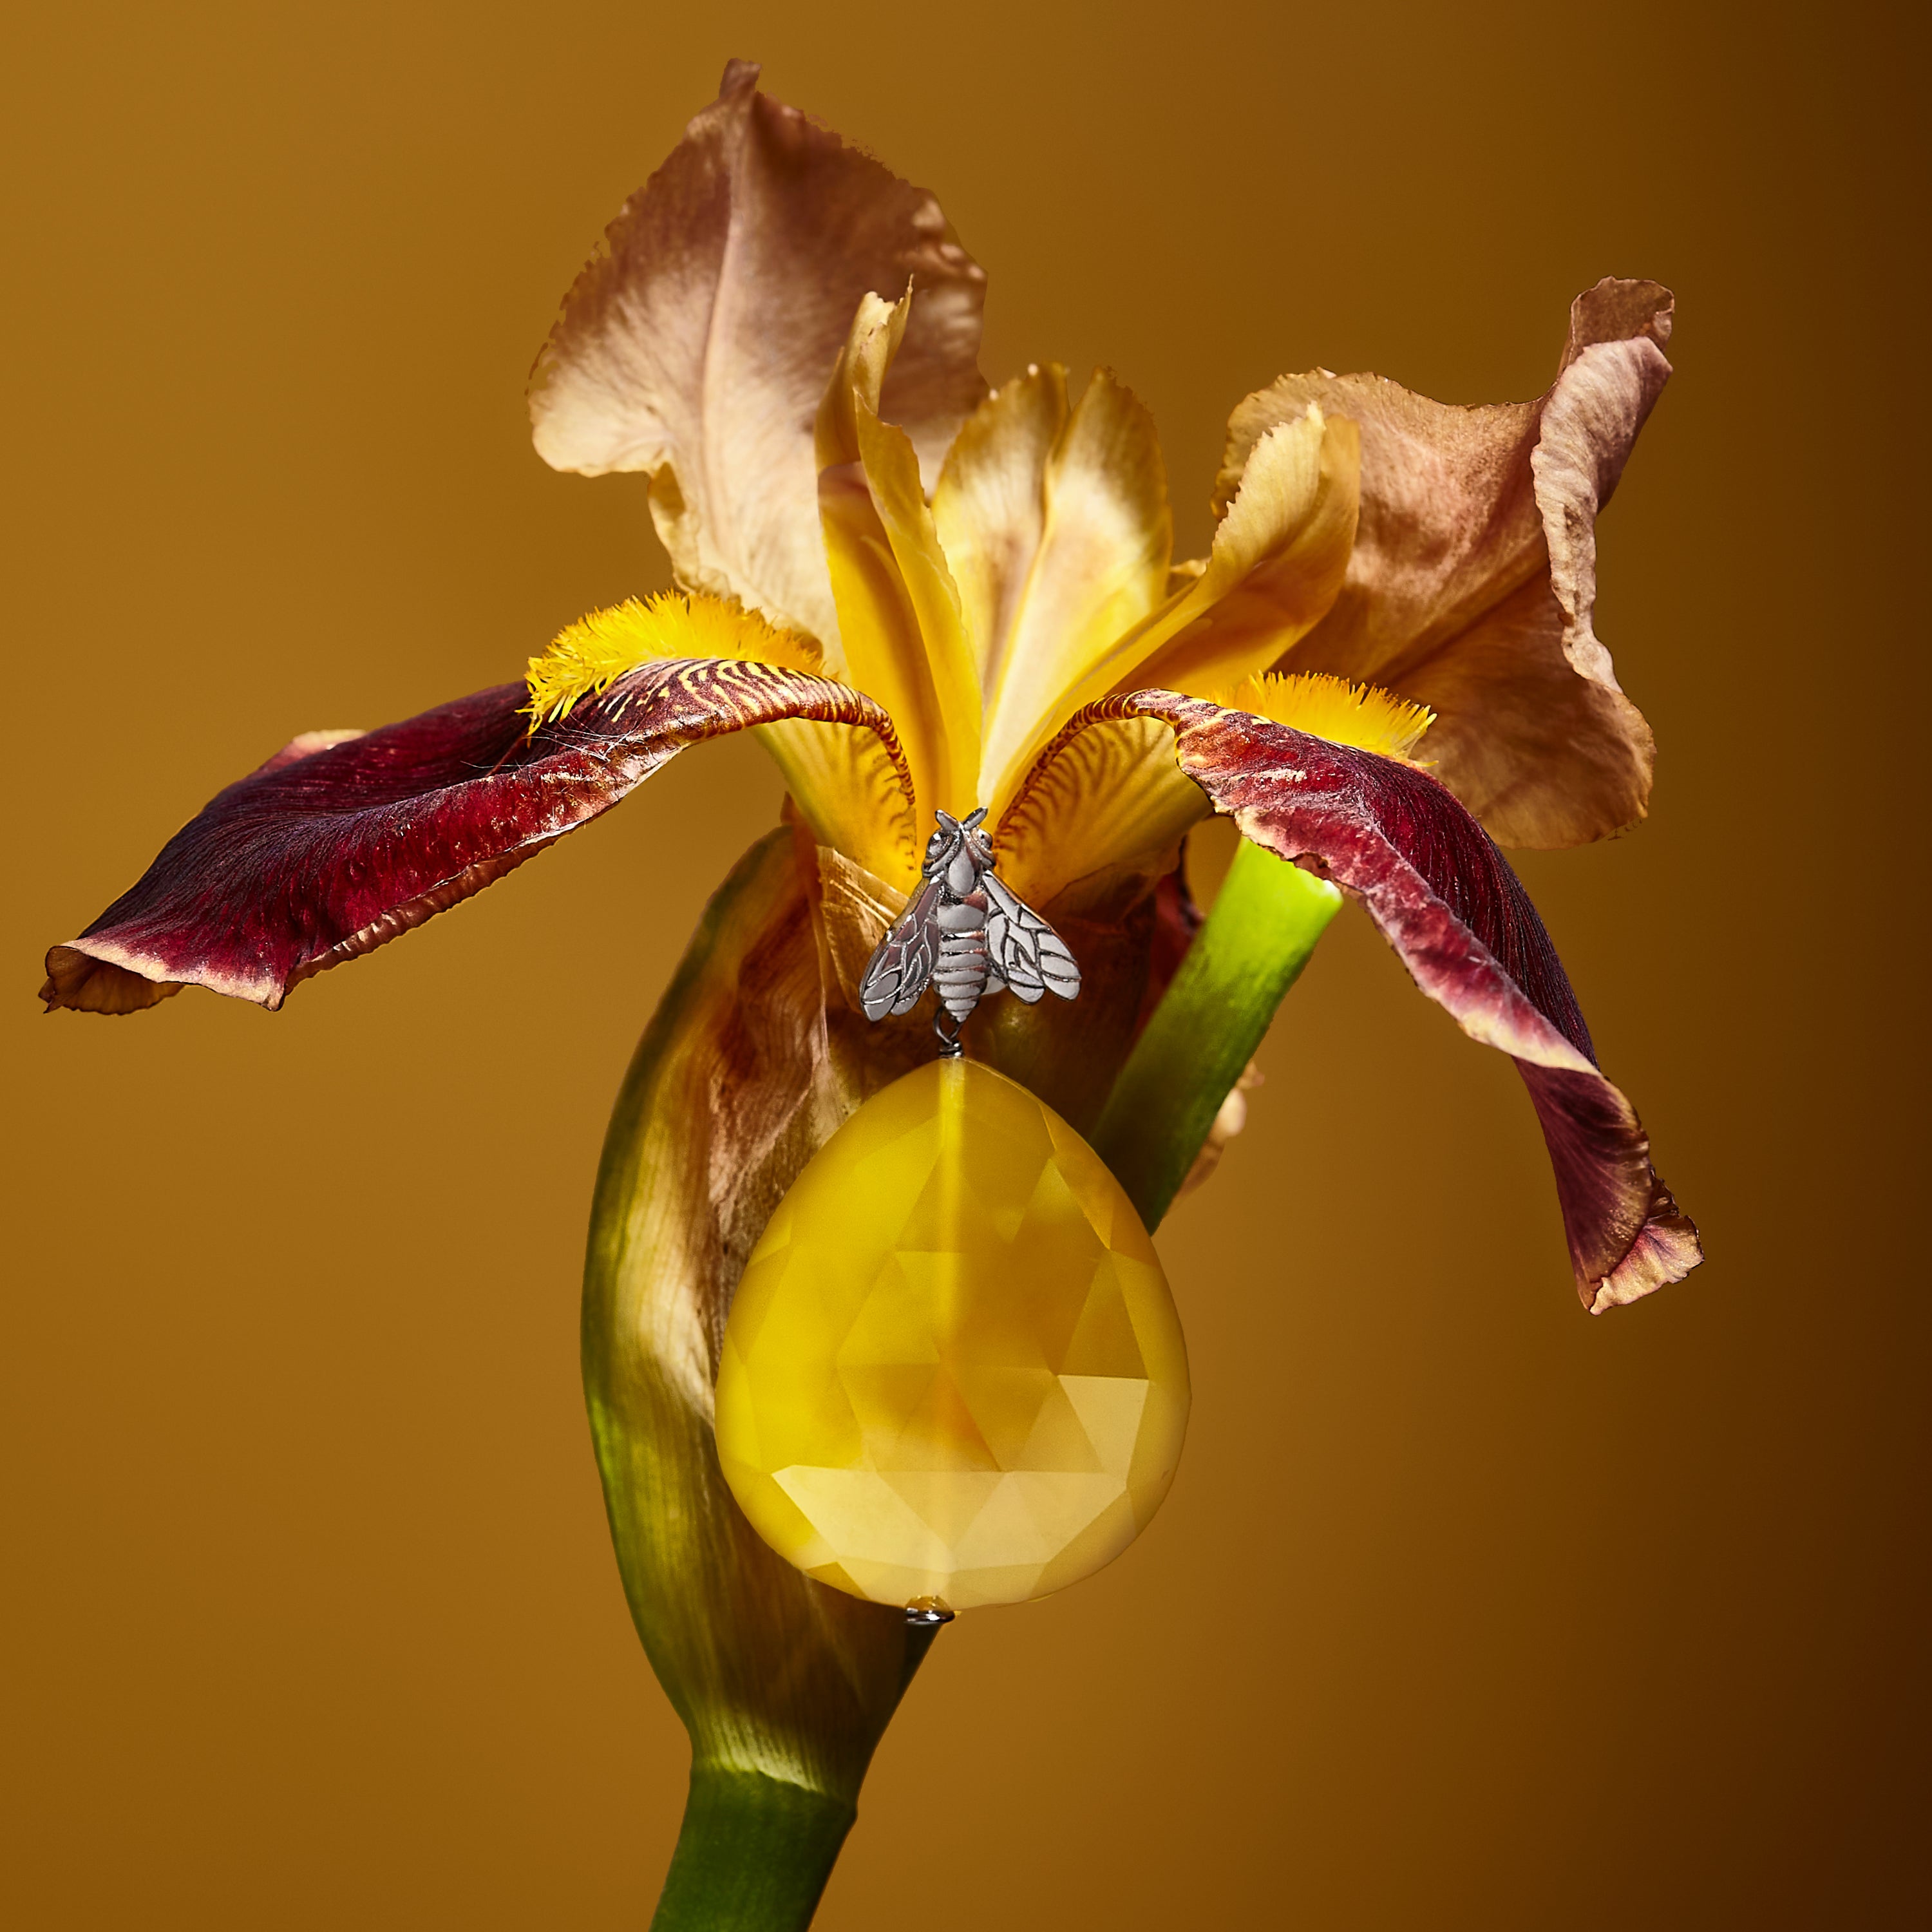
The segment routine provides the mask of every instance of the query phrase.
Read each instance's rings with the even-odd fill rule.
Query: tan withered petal
[[[1644,816],[1654,752],[1648,726],[1617,685],[1608,652],[1594,635],[1595,517],[1614,489],[1636,437],[1667,379],[1672,296],[1656,283],[1606,280],[1576,300],[1558,376],[1545,396],[1527,404],[1465,408],[1439,405],[1376,376],[1286,376],[1234,411],[1216,501],[1230,502],[1251,453],[1269,430],[1314,404],[1359,424],[1362,439],[1360,525],[1345,584],[1330,612],[1280,662],[1282,670],[1328,671],[1396,691],[1438,712],[1427,749],[1434,770],[1502,842],[1550,848],[1586,842]]]
[[[920,293],[881,401],[881,413],[910,434],[930,482],[958,424],[984,391],[976,366],[985,278],[953,240],[936,202],[800,113],[757,92],[757,67],[734,62],[714,104],[694,118],[678,148],[606,230],[606,248],[580,276],[533,372],[530,405],[537,449],[553,466],[586,473],[649,471],[653,517],[683,586],[735,596],[778,622],[812,633],[836,656],[838,632],[820,533],[812,426],[860,298],[873,292],[896,299],[910,283]]]
[[[1249,1111],[1246,1094],[1264,1083],[1264,1076],[1251,1060],[1219,1108],[1205,1140],[1180,1184],[1177,1200],[1195,1191],[1210,1179],[1219,1167],[1228,1146],[1246,1129]]]

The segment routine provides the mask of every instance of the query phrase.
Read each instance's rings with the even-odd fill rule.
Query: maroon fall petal
[[[1695,1228],[1651,1166],[1648,1138],[1630,1102],[1598,1070],[1589,1036],[1561,962],[1528,896],[1494,842],[1444,786],[1425,772],[1394,760],[1168,692],[1148,691],[1103,700],[1077,716],[1043,756],[1035,776],[1070,737],[1094,723],[1135,716],[1158,716],[1174,729],[1179,765],[1249,838],[1283,857],[1318,869],[1361,902],[1422,989],[1446,1008],[1472,1037],[1510,1054],[1528,1085],[1549,1149],[1581,1298],[1592,1312],[1629,1301],[1684,1276],[1702,1258]]]
[[[652,661],[628,673],[560,721],[530,732],[524,684],[503,684],[365,734],[307,734],[218,795],[168,843],[142,878],[76,940],[51,950],[42,996],[50,1007],[121,1013],[147,1007],[190,984],[277,1008],[298,980],[376,948],[476,892],[616,803],[690,742],[785,718],[804,718],[868,728],[878,734],[911,790],[890,723],[872,700],[842,685],[787,669],[728,659]]]

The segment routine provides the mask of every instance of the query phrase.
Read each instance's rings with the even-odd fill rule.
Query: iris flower
[[[789,1567],[752,1533],[720,1479],[711,1407],[724,1318],[750,1248],[808,1159],[866,1098],[933,1053],[922,1018],[868,1024],[855,992],[868,954],[907,898],[934,816],[988,807],[1002,878],[1066,938],[1085,981],[1076,1005],[993,1001],[967,1030],[967,1052],[1031,1089],[1094,1142],[1150,1227],[1239,1109],[1238,1080],[1280,997],[1344,896],[1362,905],[1425,993],[1520,1068],[1546,1138],[1578,1292],[1598,1312],[1682,1277],[1700,1258],[1629,1102],[1606,1078],[1546,931],[1494,842],[1559,847],[1614,832],[1644,815],[1653,745],[1592,628],[1596,519],[1666,377],[1671,298],[1653,283],[1606,280],[1576,299],[1552,385],[1533,403],[1450,409],[1372,376],[1286,376],[1234,411],[1206,558],[1175,562],[1162,459],[1147,411],[1113,376],[1038,366],[989,392],[976,368],[984,280],[927,195],[768,96],[740,62],[572,288],[532,377],[536,448],[560,470],[643,472],[677,589],[586,616],[513,680],[375,731],[309,733],[218,794],[92,926],[48,956],[50,1006],[126,1014],[194,985],[277,1008],[298,981],[371,951],[483,888],[610,808],[688,745],[748,729],[784,773],[787,814],[725,880],[642,1043],[616,1106],[596,1198],[584,1314],[586,1387],[621,1568],[643,1641],[693,1738],[692,1795],[660,1923],[802,1924],[850,1821],[865,1766],[929,1634]],[[1178,869],[1190,829],[1218,813],[1247,842],[1204,926]]]

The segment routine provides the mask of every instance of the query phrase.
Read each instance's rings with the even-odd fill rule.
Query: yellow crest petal
[[[1229,683],[1266,667],[1322,618],[1341,588],[1353,539],[1358,500],[1359,444],[1353,428],[1310,409],[1303,417],[1273,429],[1251,457],[1240,491],[1217,530],[1211,554],[1197,576],[1182,576],[1160,608],[1124,634],[1078,681],[1036,716],[1030,731],[999,766],[996,800],[1010,798],[1053,734],[1082,705],[1115,691]]]
[[[891,305],[871,295],[862,302],[820,411],[817,431],[821,522],[847,668],[854,681],[879,700],[892,715],[914,772],[922,813],[936,806],[963,813],[974,806],[981,700],[960,603],[923,494],[917,454],[907,434],[878,416],[879,398],[913,298]]]
[[[1060,696],[1162,601],[1171,549],[1171,522],[1158,440],[1149,412],[1107,371],[1097,372],[1070,412],[1064,369],[1032,370],[981,406],[962,430],[942,472],[934,501],[934,519],[962,594],[988,711],[978,782],[982,798],[992,797],[1000,769]]]

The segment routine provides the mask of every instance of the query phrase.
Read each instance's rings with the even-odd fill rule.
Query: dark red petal
[[[1076,716],[1041,762],[1086,725],[1115,717],[1156,716],[1175,729],[1179,765],[1250,839],[1286,858],[1315,865],[1362,903],[1422,988],[1448,1010],[1471,1036],[1511,1054],[1527,1083],[1550,1151],[1581,1297],[1592,1312],[1632,1300],[1685,1275],[1702,1258],[1695,1229],[1651,1166],[1648,1138],[1630,1102],[1599,1072],[1588,1032],[1559,959],[1522,885],[1489,836],[1442,784],[1414,767],[1174,693],[1150,690],[1104,700]]]
[[[308,734],[222,793],[169,842],[145,876],[78,939],[49,952],[47,1006],[113,1013],[139,1010],[190,984],[278,1007],[294,982],[382,944],[473,893],[616,803],[689,742],[795,716],[869,728],[886,742],[911,794],[890,722],[871,698],[828,680],[771,666],[706,659],[652,662],[628,673],[561,721],[529,734],[523,684],[502,685],[364,735]]]

